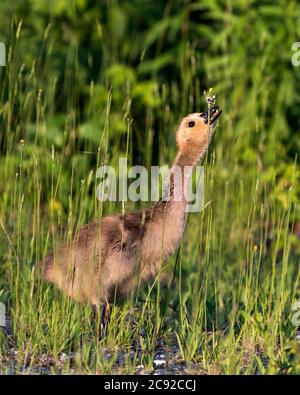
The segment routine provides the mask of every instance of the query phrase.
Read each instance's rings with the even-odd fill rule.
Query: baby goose
[[[70,297],[79,301],[89,303],[96,306],[113,301],[115,295],[124,297],[139,285],[148,281],[158,273],[162,264],[177,248],[183,235],[187,202],[185,193],[180,201],[174,198],[174,167],[182,169],[186,166],[194,167],[201,158],[205,155],[214,132],[217,120],[221,112],[217,106],[213,105],[209,112],[191,114],[182,119],[176,133],[176,140],[178,148],[178,153],[168,178],[168,201],[160,200],[151,208],[144,209],[134,213],[110,215],[80,228],[71,244],[61,247],[57,253],[46,256],[41,264],[42,278],[46,281],[53,283]],[[187,175],[183,171],[182,186],[186,190],[191,172]]]

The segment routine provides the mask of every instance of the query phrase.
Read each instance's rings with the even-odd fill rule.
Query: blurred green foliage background
[[[25,130],[24,124],[36,120],[35,101],[40,100],[45,121],[51,119],[51,128],[45,137],[60,150],[65,142],[60,133],[64,126],[75,151],[81,143],[95,148],[99,142],[97,131],[103,127],[108,90],[112,89],[111,124],[111,137],[118,142],[127,131],[124,114],[133,118],[134,147],[138,161],[145,161],[148,155],[145,143],[146,128],[152,127],[154,162],[160,149],[159,134],[166,139],[173,130],[164,129],[164,118],[168,116],[176,123],[184,113],[201,110],[201,96],[204,90],[212,86],[224,111],[224,118],[231,119],[220,142],[224,147],[235,145],[233,153],[246,163],[257,159],[258,154],[265,171],[292,163],[299,148],[299,97],[300,91],[299,68],[293,67],[291,60],[293,53],[291,46],[300,36],[300,9],[297,1],[281,0],[276,2],[244,0],[161,1],[133,0],[127,1],[55,0],[51,1],[19,0],[12,2],[3,0],[0,5],[1,25],[0,38],[8,47],[10,61],[13,65],[9,82],[20,94],[13,98],[13,113],[7,125],[14,133],[15,142],[22,138],[32,142],[33,130]],[[7,110],[1,106],[1,153],[5,152],[9,137],[3,129],[6,125]],[[5,78],[5,70],[1,70],[1,98],[2,104],[9,98],[8,82]],[[155,118],[155,126],[148,117]],[[222,154],[229,160],[226,150]]]

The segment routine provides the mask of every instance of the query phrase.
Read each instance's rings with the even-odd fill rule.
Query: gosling
[[[123,298],[140,285],[146,283],[157,275],[162,265],[177,248],[183,236],[185,225],[187,198],[186,190],[191,172],[187,174],[183,171],[185,166],[192,168],[204,157],[213,136],[216,124],[221,112],[218,106],[214,105],[208,112],[191,114],[183,118],[176,132],[176,138],[178,153],[168,176],[167,189],[168,199],[161,199],[151,208],[146,208],[135,213],[117,214],[103,217],[97,222],[90,223],[80,228],[77,234],[69,245],[62,246],[57,253],[48,255],[40,262],[42,279],[55,285],[73,299],[99,307],[103,304],[112,303],[116,296]],[[175,167],[181,169],[183,174],[182,185],[183,190],[182,199],[175,199],[175,188],[174,171]]]

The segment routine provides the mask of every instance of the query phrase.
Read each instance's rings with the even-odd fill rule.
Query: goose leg
[[[100,318],[101,326],[101,336],[104,337],[107,332],[108,326],[108,324],[110,320],[111,309],[111,305],[108,303],[102,303],[101,306],[101,320]]]
[[[102,303],[99,305],[93,305],[93,311],[96,324],[100,324],[100,335],[102,339],[107,333],[108,325],[110,318],[111,310],[112,306],[108,303]]]

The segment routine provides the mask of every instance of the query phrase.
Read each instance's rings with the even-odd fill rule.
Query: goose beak
[[[211,125],[215,124],[215,123],[221,114],[222,112],[217,105],[214,105],[213,107],[206,112],[200,114],[200,117],[203,118],[205,123]]]

